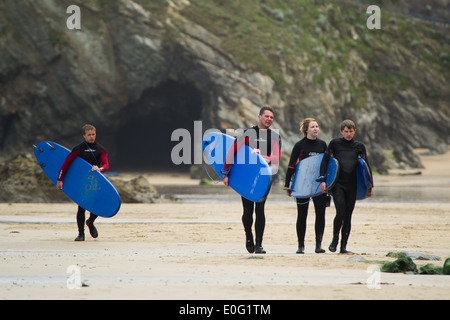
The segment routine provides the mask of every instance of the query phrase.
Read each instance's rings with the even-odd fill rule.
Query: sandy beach
[[[297,243],[295,230],[296,208],[293,201],[280,202],[268,200],[266,206],[266,226],[263,244],[268,253],[264,255],[249,254],[245,249],[239,197],[228,203],[208,203],[165,202],[150,204],[123,204],[118,214],[110,219],[98,218],[96,224],[100,236],[95,240],[87,233],[85,242],[73,242],[77,233],[75,220],[76,204],[0,204],[0,299],[221,299],[280,300],[305,299],[449,299],[450,276],[379,273],[380,262],[396,260],[385,255],[389,252],[409,251],[440,256],[440,261],[414,260],[418,267],[430,263],[441,266],[450,253],[450,202],[446,195],[450,193],[450,152],[444,155],[421,156],[426,169],[421,169],[421,175],[404,175],[375,176],[375,199],[359,201],[354,211],[348,248],[353,254],[314,253],[314,208],[310,207],[306,240],[306,251],[304,255],[296,255]],[[376,201],[377,191],[390,193],[390,188],[406,189],[412,187],[430,190],[430,193],[443,192],[443,201],[384,202]],[[192,187],[199,184],[198,180],[191,180],[185,175],[150,174],[148,178],[150,183],[170,190],[170,186]],[[327,210],[323,247],[327,248],[331,240],[332,226],[335,211],[333,203]],[[224,186],[212,186],[219,193]],[[281,189],[281,184],[273,187]]]

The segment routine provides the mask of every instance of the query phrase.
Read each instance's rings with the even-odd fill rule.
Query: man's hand
[[[292,197],[290,193],[292,191],[289,189],[285,189],[286,193],[287,196]]]
[[[62,190],[63,186],[63,182],[59,180],[57,182],[57,189]]]
[[[223,183],[227,186],[229,186],[228,181],[228,176],[227,175],[223,175]]]
[[[324,193],[325,193],[326,187],[326,182],[321,182],[320,187],[321,192]]]

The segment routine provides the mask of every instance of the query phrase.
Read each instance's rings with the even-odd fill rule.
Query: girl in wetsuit
[[[290,196],[290,192],[289,187],[293,173],[294,174],[296,163],[310,156],[318,154],[324,153],[327,147],[325,141],[317,138],[319,133],[319,126],[316,120],[312,118],[305,118],[300,125],[300,130],[303,134],[304,138],[296,143],[292,151],[285,179],[285,184],[284,188],[288,196]],[[314,251],[317,253],[322,253],[326,251],[321,248],[321,244],[325,225],[325,210],[328,197],[325,193],[313,198],[316,216],[315,223],[316,246]],[[304,254],[304,240],[306,229],[306,225],[309,203],[309,198],[296,198],[298,215],[297,216],[296,228],[298,241],[298,247],[297,254]]]
[[[334,139],[330,142],[322,160],[320,171],[321,176],[325,175],[326,167],[331,155],[332,155],[339,161],[339,175],[335,185],[331,190],[336,210],[336,215],[333,225],[333,238],[329,248],[330,252],[335,252],[339,241],[339,233],[341,230],[341,242],[340,253],[347,253],[346,247],[351,229],[351,219],[356,200],[357,182],[356,177],[356,173],[358,157],[364,159],[370,168],[364,144],[353,139],[356,129],[354,122],[350,120],[344,120],[341,124],[340,131],[343,137]],[[326,182],[321,182],[321,191],[323,192],[326,187]],[[374,193],[372,187],[371,195]]]

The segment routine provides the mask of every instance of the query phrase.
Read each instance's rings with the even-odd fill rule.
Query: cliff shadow
[[[187,129],[193,138],[194,121],[202,120],[202,93],[192,85],[169,80],[154,88],[147,89],[135,103],[129,105],[120,113],[116,126],[109,128],[105,128],[102,134],[104,143],[108,151],[111,170],[131,172],[141,171],[146,172],[158,171],[169,172],[188,172],[191,166],[185,164],[175,165],[171,158],[171,151],[178,141],[171,141],[171,136],[174,130],[181,128]]]

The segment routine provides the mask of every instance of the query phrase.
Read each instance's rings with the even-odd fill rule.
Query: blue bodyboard
[[[262,201],[266,198],[271,186],[272,178],[272,170],[262,156],[256,153],[252,154],[252,148],[244,144],[235,154],[231,170],[228,176],[229,180],[229,186],[242,196],[252,201],[257,202]],[[206,163],[209,164],[218,176],[223,179],[221,171],[224,165],[226,154],[234,142],[235,138],[231,136],[218,132],[214,132],[205,134],[202,141],[203,158]]]
[[[370,196],[373,185],[372,184],[372,179],[370,171],[367,164],[362,158],[358,158],[357,171],[356,173],[357,177],[357,192],[356,199],[358,200],[362,200]]]
[[[323,154],[316,154],[318,155],[313,155],[306,158],[297,163],[294,174],[292,178],[290,187],[291,191],[291,196],[299,198],[307,198],[316,196],[322,194],[320,190],[320,185],[321,181],[316,181],[320,175],[320,166],[323,158]],[[326,192],[333,187],[337,179],[339,171],[339,166],[338,162],[334,157],[330,157],[325,175],[326,187]]]
[[[112,217],[119,211],[121,203],[118,192],[105,176],[98,171],[92,171],[92,165],[80,157],[76,157],[69,167],[63,179],[63,186],[62,191],[72,200],[80,206],[90,212],[103,217]],[[44,172],[56,186],[59,172],[61,167],[70,151],[66,148],[53,142],[43,141],[37,144],[34,151],[36,159]]]

